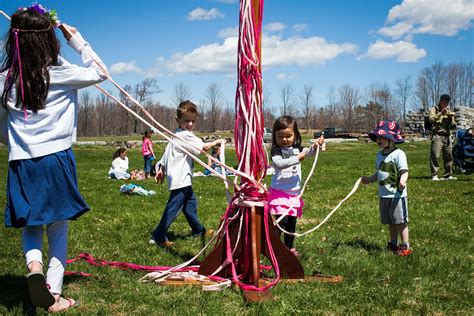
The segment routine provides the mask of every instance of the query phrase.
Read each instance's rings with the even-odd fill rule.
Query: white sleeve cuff
[[[78,31],[77,33],[72,36],[69,40],[68,43],[76,52],[80,53],[81,49],[81,48],[86,42],[82,36]]]

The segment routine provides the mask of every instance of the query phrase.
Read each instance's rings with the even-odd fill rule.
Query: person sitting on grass
[[[409,243],[408,217],[407,194],[408,165],[406,155],[403,151],[394,145],[405,142],[401,135],[400,126],[394,121],[381,121],[369,134],[370,139],[376,143],[380,149],[376,157],[376,171],[372,176],[362,176],[362,183],[369,184],[378,181],[379,185],[379,200],[381,223],[389,225],[390,242],[388,242],[387,249],[395,253],[400,256],[406,256],[411,254]],[[398,245],[398,234],[401,238],[401,244]]]
[[[197,236],[212,235],[212,230],[207,231],[205,227],[199,222],[197,211],[197,200],[193,192],[192,186],[193,164],[192,158],[176,145],[169,142],[162,157],[156,164],[156,174],[155,178],[156,182],[162,183],[166,174],[170,195],[160,222],[154,231],[149,242],[151,244],[159,243],[161,246],[168,247],[174,246],[174,242],[170,241],[167,236],[168,229],[179,213],[182,210],[192,230],[192,235]],[[214,146],[221,144],[223,140],[219,139],[209,143],[205,143],[192,133],[198,115],[197,106],[187,100],[180,103],[177,109],[176,121],[179,127],[174,132],[180,139],[175,138],[175,141],[192,154],[199,155],[201,150],[207,151]]]
[[[127,152],[126,148],[121,148],[117,149],[112,158],[113,158],[112,165],[110,169],[109,170],[109,174],[110,178],[120,180],[125,180],[130,178],[130,174],[128,172],[129,165],[129,161],[127,156]]]
[[[213,146],[211,152],[211,156],[220,161],[221,148],[220,144],[219,146]],[[208,160],[207,164],[213,169],[220,174],[222,173],[222,169],[221,168],[217,163],[212,161],[210,157],[208,157]],[[206,176],[208,176],[212,175],[211,171],[208,169],[206,169],[203,174]],[[226,172],[226,176],[233,176],[233,173],[226,169],[225,172]]]

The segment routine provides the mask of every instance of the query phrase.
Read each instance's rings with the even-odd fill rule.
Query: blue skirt
[[[7,183],[7,203],[5,209],[5,227],[17,227],[43,225],[62,220],[74,220],[90,209],[78,190],[76,166],[76,162],[72,149],[62,151],[40,157],[29,159],[10,161],[9,165]]]

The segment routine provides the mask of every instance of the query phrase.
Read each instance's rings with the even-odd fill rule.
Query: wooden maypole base
[[[262,287],[270,283],[271,279],[260,276],[260,254],[270,259],[270,250],[268,246],[270,243],[277,261],[280,272],[280,281],[285,283],[289,282],[293,283],[302,282],[325,282],[334,283],[342,281],[342,276],[318,275],[305,277],[304,271],[302,266],[298,259],[282,242],[270,215],[267,216],[267,223],[269,239],[268,241],[265,232],[265,225],[262,207],[252,207],[245,210],[241,210],[241,216],[244,216],[243,212],[250,212],[250,223],[249,227],[240,227],[240,216],[229,224],[228,232],[238,275],[243,275],[243,282],[258,287]],[[222,267],[227,259],[226,246],[225,242],[226,236],[223,234],[222,238],[204,260],[201,264],[198,273],[204,275],[212,275],[221,267],[220,271],[216,275],[226,278],[232,278],[232,272],[229,265]],[[274,299],[269,290],[263,291],[252,291],[242,290],[243,298],[250,302],[255,302]],[[250,252],[246,248],[245,239],[246,233],[250,239]]]

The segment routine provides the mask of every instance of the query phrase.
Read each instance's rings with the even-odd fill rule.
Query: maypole
[[[262,100],[261,45],[263,0],[241,0],[238,46],[238,61],[237,65],[238,77],[235,106],[236,117],[235,130],[235,145],[239,166],[238,170],[246,174],[248,178],[242,176],[240,185],[235,185],[236,191],[222,219],[224,227],[221,231],[218,242],[213,250],[202,262],[199,270],[200,274],[227,278],[230,277],[243,291],[245,297],[251,301],[258,301],[270,296],[268,290],[282,278],[297,279],[304,279],[304,271],[297,258],[282,244],[267,208],[267,191],[261,185],[257,186],[249,178],[261,183],[266,174],[267,162],[263,139],[264,122]],[[276,277],[272,280],[264,280],[260,274],[260,254],[265,255],[270,261]]]

